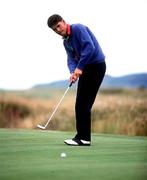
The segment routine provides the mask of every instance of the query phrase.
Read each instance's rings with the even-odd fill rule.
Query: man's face
[[[66,36],[67,30],[67,25],[64,20],[61,21],[57,23],[57,24],[52,27],[53,31],[54,31],[58,34],[62,36]]]

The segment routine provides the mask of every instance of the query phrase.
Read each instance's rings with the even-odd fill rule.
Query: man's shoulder
[[[71,24],[72,29],[75,30],[82,29],[86,27],[86,26],[80,23],[74,23],[76,24]]]

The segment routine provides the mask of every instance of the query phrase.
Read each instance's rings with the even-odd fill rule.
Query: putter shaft
[[[52,113],[50,117],[46,123],[45,126],[42,126],[38,124],[37,127],[41,129],[46,129],[46,128],[51,120],[53,116],[57,110],[62,101],[67,93],[69,89],[72,85],[73,82],[72,81],[64,93],[62,97],[57,105]]]

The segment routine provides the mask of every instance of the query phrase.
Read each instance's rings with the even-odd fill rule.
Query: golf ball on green
[[[67,157],[66,156],[66,153],[61,153],[60,157],[61,156],[63,158]]]

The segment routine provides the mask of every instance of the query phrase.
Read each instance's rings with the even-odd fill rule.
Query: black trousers
[[[105,62],[102,62],[102,63],[87,65],[85,67],[82,74],[79,79],[78,83],[76,100],[75,107],[76,121],[76,125],[77,133],[75,137],[76,138],[89,141],[91,140],[91,110],[96,97],[97,93],[99,89],[105,74],[106,69],[106,65]]]

